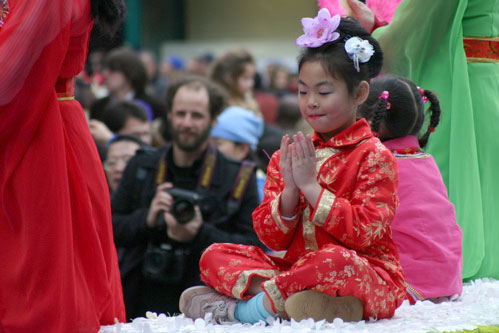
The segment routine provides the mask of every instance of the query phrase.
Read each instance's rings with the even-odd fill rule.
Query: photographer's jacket
[[[202,199],[201,207],[203,218],[203,223],[198,234],[192,242],[181,244],[167,239],[166,232],[148,228],[146,224],[146,219],[151,202],[156,192],[158,167],[164,158],[167,166],[166,181],[174,183],[174,187],[196,191],[206,153],[189,168],[174,167],[171,146],[168,145],[158,150],[140,151],[129,162],[119,186],[112,195],[112,205],[113,225],[115,241],[120,253],[120,265],[128,317],[143,316],[146,310],[172,313],[178,310],[178,297],[184,288],[200,283],[198,266],[200,255],[209,245],[220,242],[261,245],[253,229],[251,214],[259,203],[255,173],[253,171],[238,207],[233,201],[230,209],[228,203],[236,179],[241,168],[241,162],[230,159],[214,149],[215,163],[210,185],[208,189],[203,188],[200,192]],[[147,247],[152,243],[166,243],[185,250],[184,267],[171,267],[172,270],[183,270],[183,275],[180,283],[166,284],[147,280],[141,272]],[[169,295],[160,296],[167,288]],[[150,295],[142,289],[149,288]]]

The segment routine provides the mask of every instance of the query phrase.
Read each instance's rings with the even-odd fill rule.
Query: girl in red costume
[[[115,319],[124,321],[124,308],[116,253],[112,233],[109,194],[101,164],[81,106],[74,98],[74,77],[82,70],[86,58],[90,33],[94,18],[107,25],[118,23],[124,12],[122,0],[0,0],[0,66],[1,70],[0,89],[0,256],[2,264],[0,271],[0,332],[97,332],[102,324],[114,324]]]
[[[287,136],[283,137],[280,150],[274,154],[269,164],[263,202],[253,213],[254,227],[261,241],[272,250],[287,250],[283,259],[272,257],[257,247],[229,244],[214,244],[205,251],[200,261],[202,279],[211,288],[202,286],[186,289],[180,300],[180,310],[190,318],[204,317],[208,313],[216,323],[236,321],[254,323],[272,316],[290,317],[296,320],[311,318],[315,320],[341,318],[347,322],[371,318],[390,318],[406,296],[404,279],[395,246],[392,240],[390,226],[398,201],[396,192],[398,177],[395,158],[372,133],[365,119],[356,120],[356,110],[367,98],[369,91],[369,80],[380,73],[383,55],[378,43],[354,19],[335,16],[331,19],[328,9],[322,9],[316,18],[304,18],[302,22],[305,34],[297,39],[297,44],[305,48],[299,60],[299,104],[302,115],[314,130],[314,135],[305,137],[301,132],[294,136],[292,144]]]

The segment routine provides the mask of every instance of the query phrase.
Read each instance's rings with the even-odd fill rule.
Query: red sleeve
[[[337,197],[331,192],[325,189],[322,192],[310,218],[316,225],[321,226],[329,233],[341,242],[351,248],[357,250],[367,247],[384,237],[394,216],[395,211],[398,205],[397,187],[398,181],[398,172],[395,158],[388,150],[376,145],[376,149],[369,151],[361,163],[355,186],[351,198]]]
[[[264,197],[262,202],[255,210],[252,215],[254,228],[260,240],[268,247],[278,251],[287,249],[293,237],[296,226],[300,218],[300,212],[296,214],[297,218],[292,221],[287,221],[282,218],[280,212],[280,195],[284,187],[284,183],[279,168],[280,151],[278,151],[272,156],[268,167],[264,190]]]

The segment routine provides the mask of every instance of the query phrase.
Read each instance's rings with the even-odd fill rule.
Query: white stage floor
[[[339,319],[332,323],[306,321],[298,322],[290,321],[277,321],[268,325],[261,323],[253,325],[246,324],[218,325],[209,324],[202,319],[194,321],[183,316],[168,317],[163,314],[149,318],[136,318],[132,323],[103,326],[99,333],[129,333],[198,332],[235,332],[239,333],[248,332],[270,332],[274,333],[295,332],[384,332],[422,332],[449,332],[466,329],[473,330],[479,325],[499,325],[499,280],[481,279],[465,284],[461,297],[457,301],[434,304],[428,301],[419,302],[412,306],[407,301],[397,309],[394,318],[375,321],[363,321],[356,323],[344,323]]]

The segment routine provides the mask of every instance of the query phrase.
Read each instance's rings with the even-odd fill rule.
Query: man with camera
[[[221,242],[260,245],[252,226],[251,213],[257,207],[259,200],[253,163],[238,162],[222,155],[209,142],[209,135],[218,115],[225,106],[225,94],[216,86],[202,77],[187,77],[169,86],[166,96],[168,124],[172,141],[158,150],[141,152],[131,159],[124,173],[120,184],[112,196],[113,227],[116,245],[125,249],[120,258],[120,264],[127,315],[128,319],[145,315],[146,311],[166,313],[178,313],[178,300],[183,289],[200,284],[199,259],[205,248],[214,243]]]

